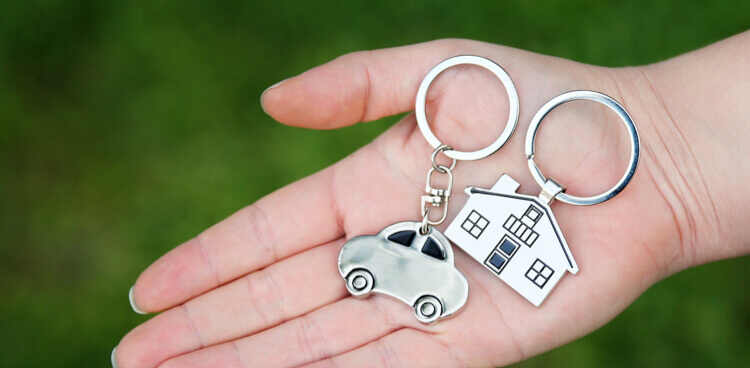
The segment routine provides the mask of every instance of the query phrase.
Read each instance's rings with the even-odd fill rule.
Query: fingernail
[[[268,114],[264,106],[263,105],[263,96],[270,90],[276,88],[280,86],[288,80],[291,78],[287,78],[269,87],[265,90],[263,92],[261,95],[260,99],[262,110],[263,108],[264,113]]]
[[[134,295],[134,286],[130,288],[129,295],[129,300],[131,307],[132,308],[134,312],[144,315],[148,313],[139,308],[135,302]]]
[[[117,346],[112,350],[111,357],[111,363],[113,368],[119,368],[118,365],[116,361],[116,352]]]

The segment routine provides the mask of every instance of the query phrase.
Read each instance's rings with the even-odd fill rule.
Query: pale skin
[[[521,112],[516,132],[499,152],[483,160],[458,162],[449,221],[466,201],[465,185],[489,188],[505,172],[521,184],[520,192],[538,195],[539,189],[527,169],[522,147],[530,119],[547,100],[568,90],[591,89],[618,99],[633,116],[642,137],[641,163],[631,184],[613,200],[595,206],[581,207],[555,202],[552,207],[579,266],[579,275],[566,275],[539,309],[532,305],[455,246],[456,265],[468,279],[470,292],[467,304],[455,317],[428,326],[417,322],[409,305],[379,294],[361,301],[350,297],[336,266],[337,254],[347,238],[374,233],[395,222],[420,219],[419,203],[432,149],[421,136],[412,113],[369,144],[331,167],[268,195],[164,255],[141,274],[135,285],[135,303],[149,313],[162,312],[125,335],[115,353],[119,368],[174,367],[436,367],[496,367],[526,359],[583,336],[607,323],[654,283],[685,268],[720,259],[740,256],[750,252],[750,231],[747,226],[750,143],[750,67],[750,31],[697,51],[650,66],[611,69],[587,65],[492,44],[463,40],[443,40],[397,48],[348,54],[290,79],[264,92],[261,102],[269,115],[283,124],[318,129],[332,129],[413,110],[416,91],[424,75],[439,62],[454,55],[471,54],[490,58],[506,69],[518,88]],[[545,174],[567,187],[570,194],[591,195],[607,189],[619,179],[627,163],[629,144],[623,127],[613,113],[593,103],[577,102],[564,105],[544,120],[538,140],[537,160]],[[428,116],[438,137],[458,149],[474,151],[497,138],[507,118],[508,102],[500,83],[478,67],[456,67],[441,74],[428,95]]]

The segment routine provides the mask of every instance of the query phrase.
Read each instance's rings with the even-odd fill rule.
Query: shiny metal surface
[[[514,131],[518,121],[519,111],[519,100],[515,86],[510,77],[504,69],[492,61],[482,57],[470,55],[463,55],[450,58],[440,63],[429,72],[421,84],[417,93],[415,111],[417,123],[422,133],[433,149],[443,145],[431,130],[427,121],[425,107],[428,89],[438,75],[445,70],[456,65],[468,64],[475,65],[488,69],[501,81],[505,88],[509,99],[509,116],[504,129],[497,140],[484,149],[468,152],[453,150],[445,151],[446,156],[458,160],[476,160],[484,158],[499,150],[507,141]]]
[[[445,170],[443,169],[444,165],[440,165],[437,161],[437,155],[442,152],[453,150],[451,146],[445,145],[439,145],[433,152],[431,156],[432,167],[437,171],[441,173],[445,173]],[[456,167],[457,160],[453,158],[449,169],[452,170]]]
[[[469,187],[466,191],[470,198],[446,230],[445,235],[493,275],[508,285],[530,302],[537,307],[542,304],[565,274],[575,274],[579,272],[579,268],[547,200],[562,188],[550,179],[539,197],[518,193],[520,184],[504,173],[491,189]]]
[[[427,296],[420,297],[416,303],[414,308],[417,319],[424,323],[430,323],[435,321],[441,316],[442,312],[442,305],[438,299],[433,296],[425,295]]]
[[[372,275],[369,271],[363,269],[359,269],[351,272],[346,276],[346,285],[347,289],[353,296],[358,297],[366,296],[371,292],[374,285],[374,279]]]
[[[434,168],[431,168],[428,172],[426,182],[425,193],[422,197],[422,215],[423,217],[421,230],[421,234],[427,234],[428,230],[428,226],[436,226],[444,222],[447,216],[449,201],[452,191],[454,178],[451,169],[442,165],[437,168],[442,169],[444,174],[448,174],[448,185],[445,189],[433,188],[431,185],[432,174],[436,172],[441,173]],[[431,208],[435,207],[442,207],[442,216],[437,220],[431,220],[430,217]]]
[[[430,323],[440,318],[445,318],[462,308],[468,297],[468,281],[454,265],[454,257],[451,245],[442,233],[431,227],[427,235],[420,234],[421,222],[400,222],[384,229],[376,235],[368,235],[352,238],[344,246],[339,254],[338,265],[341,274],[347,282],[347,288],[353,295],[365,297],[374,292],[391,296],[413,307],[417,318],[424,323]],[[389,240],[387,237],[403,231],[411,231],[415,232],[412,243],[408,247]],[[443,261],[423,253],[423,247],[431,238],[439,248]],[[372,280],[368,279],[367,274],[372,275]]]
[[[601,203],[612,198],[624,189],[632,178],[639,162],[640,148],[640,142],[637,129],[632,119],[623,106],[610,97],[601,93],[592,91],[571,91],[560,95],[547,102],[534,116],[529,127],[526,138],[525,149],[529,168],[534,179],[543,188],[548,179],[541,172],[534,160],[535,146],[535,138],[542,120],[556,107],[564,103],[576,100],[589,100],[603,104],[615,112],[626,126],[631,142],[630,160],[626,171],[619,181],[610,189],[599,195],[587,197],[579,197],[560,192],[553,198],[565,203],[577,205],[591,205]]]
[[[547,179],[542,187],[540,194],[538,195],[539,199],[543,201],[547,205],[551,204],[558,195],[562,192],[564,188],[558,183],[551,179]]]

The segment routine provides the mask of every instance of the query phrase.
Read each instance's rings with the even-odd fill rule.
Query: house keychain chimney
[[[455,313],[463,307],[468,297],[468,281],[455,267],[452,248],[447,238],[434,227],[444,222],[447,216],[453,181],[453,170],[458,160],[476,160],[484,158],[499,150],[511,136],[517,124],[519,113],[519,102],[516,89],[510,77],[501,67],[490,60],[478,56],[464,55],[448,59],[440,63],[427,74],[417,93],[415,113],[420,130],[434,150],[431,157],[432,167],[428,170],[425,192],[421,199],[421,221],[401,222],[388,226],[377,234],[360,236],[350,239],[340,251],[338,262],[339,271],[346,283],[347,290],[356,297],[365,297],[375,292],[392,296],[413,307],[416,318],[422,323],[431,323]],[[451,67],[463,64],[470,64],[486,68],[500,80],[506,89],[509,100],[509,116],[505,128],[496,141],[483,149],[471,152],[457,151],[440,142],[431,130],[427,122],[425,108],[427,92],[434,79],[443,71]],[[433,188],[431,181],[434,174],[448,176],[447,188]],[[454,160],[450,166],[437,164],[437,156],[441,153]],[[436,216],[433,211],[443,211]]]
[[[532,120],[526,137],[525,152],[532,175],[542,189],[538,197],[515,193],[520,185],[507,174],[503,174],[496,184],[489,190],[471,187],[466,188],[469,199],[444,234],[477,261],[538,308],[566,272],[576,274],[579,269],[549,205],[556,199],[561,202],[577,205],[591,205],[600,203],[612,198],[625,188],[636,170],[639,159],[640,144],[637,129],[628,113],[617,101],[601,93],[590,91],[571,91],[558,96],[546,103],[537,113]],[[564,193],[563,187],[551,179],[545,178],[534,161],[534,142],[540,123],[551,110],[564,103],[576,100],[589,100],[601,103],[616,112],[627,128],[631,142],[630,161],[626,172],[614,187],[599,195],[590,197],[578,197]]]

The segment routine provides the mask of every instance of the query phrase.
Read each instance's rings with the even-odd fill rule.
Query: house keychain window
[[[430,323],[454,313],[463,307],[468,297],[468,281],[455,267],[452,248],[447,238],[434,227],[442,223],[447,218],[449,200],[452,192],[453,170],[458,160],[476,160],[484,158],[500,149],[512,134],[517,124],[519,109],[519,103],[515,86],[507,73],[499,66],[490,60],[476,56],[464,55],[445,60],[429,72],[420,86],[417,94],[415,113],[419,127],[429,144],[435,149],[431,155],[432,166],[427,173],[425,193],[421,199],[422,221],[396,223],[387,227],[377,234],[361,236],[350,239],[340,251],[338,262],[339,270],[346,283],[347,290],[354,296],[366,298],[372,291],[392,296],[413,307],[416,318],[422,323]],[[450,67],[462,64],[470,64],[484,67],[498,77],[506,89],[510,104],[507,124],[497,140],[483,149],[471,152],[457,151],[440,142],[431,130],[426,120],[425,105],[429,86],[440,73]],[[464,229],[477,239],[491,224],[487,218],[477,213],[472,213],[464,224]],[[448,180],[447,188],[432,188],[432,174],[446,175]],[[437,156],[441,153],[454,160],[450,166],[437,164]],[[442,209],[441,215],[430,217],[433,209]]]
[[[545,104],[532,119],[526,138],[525,152],[532,175],[542,189],[538,197],[515,193],[520,185],[505,173],[490,190],[472,187],[465,188],[469,198],[466,204],[445,232],[446,236],[499,278],[536,306],[541,304],[566,272],[576,274],[579,269],[550,207],[553,200],[576,205],[591,205],[600,203],[612,198],[625,188],[633,176],[638,164],[640,147],[637,129],[627,111],[611,97],[592,91],[571,91],[556,97]],[[534,142],[541,122],[550,111],[561,104],[576,100],[588,100],[602,103],[616,113],[626,126],[631,142],[630,162],[625,173],[614,187],[599,195],[590,197],[579,197],[564,193],[563,187],[551,179],[545,178],[534,161]],[[475,232],[475,221],[477,213],[489,223],[481,232]]]

